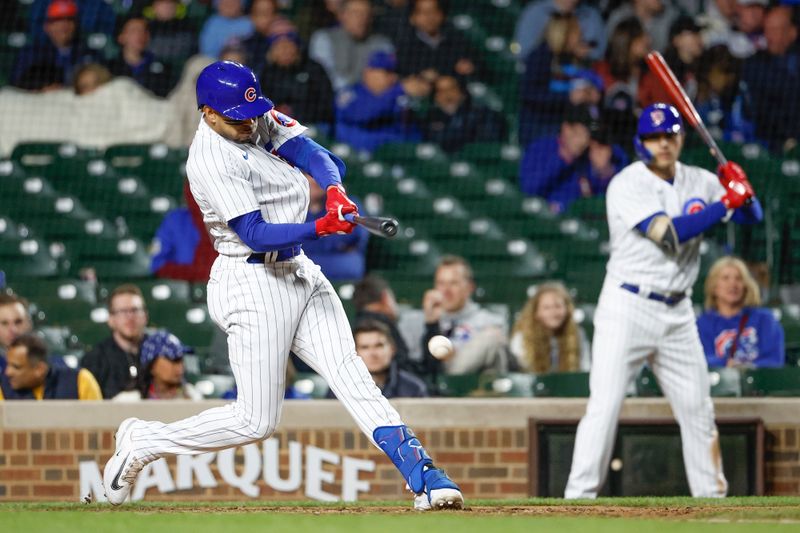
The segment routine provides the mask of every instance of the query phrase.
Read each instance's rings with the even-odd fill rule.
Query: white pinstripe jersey
[[[620,281],[641,286],[657,292],[681,292],[689,290],[696,280],[699,270],[699,248],[703,236],[696,237],[680,245],[676,256],[667,255],[659,246],[636,229],[636,225],[657,212],[664,212],[671,218],[696,212],[713,202],[720,200],[725,191],[715,175],[701,168],[677,163],[674,184],[666,182],[650,171],[642,161],[631,164],[622,170],[612,179],[608,189],[606,203],[611,245],[611,255],[607,267],[607,274]]]
[[[202,118],[190,148],[186,168],[192,193],[202,212],[205,224],[213,240],[215,249],[221,254],[231,256],[249,255],[252,251],[226,223],[230,220],[258,209],[267,223],[301,223],[305,221],[309,202],[308,182],[301,171],[266,149],[276,150],[286,141],[303,133],[307,129],[296,121],[272,110],[258,120],[258,128],[252,143],[238,143],[224,138],[212,130]]]

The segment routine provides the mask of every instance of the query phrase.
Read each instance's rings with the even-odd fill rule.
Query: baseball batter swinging
[[[238,390],[237,401],[171,424],[130,418],[122,422],[116,433],[116,450],[104,469],[104,487],[108,500],[117,506],[125,500],[144,465],[169,454],[199,454],[260,441],[272,435],[278,424],[284,395],[286,368],[290,349],[323,377],[366,435],[390,457],[415,495],[416,510],[463,507],[463,497],[458,486],[433,464],[425,449],[376,386],[357,352],[341,301],[318,267],[302,253],[302,242],[337,233],[350,233],[354,226],[342,216],[357,211],[340,183],[346,169],[340,159],[302,134],[306,129],[295,120],[276,111],[264,95],[253,72],[238,62],[215,62],[202,71],[197,81],[197,104],[203,113],[186,162],[189,182],[219,256],[214,264],[208,285],[208,306],[211,317],[228,335],[229,359]],[[309,202],[309,187],[302,171],[308,172],[327,191],[326,214],[314,222],[304,223]]]
[[[595,317],[589,400],[585,414],[578,427],[571,471],[565,492],[565,498],[595,498],[602,487],[609,464],[619,413],[626,388],[647,358],[680,426],[684,461],[691,494],[696,497],[725,497],[728,485],[723,473],[706,364],[689,295],[699,271],[699,250],[703,232],[720,222],[755,223],[762,219],[762,210],[740,165],[730,162],[718,168],[719,178],[706,170],[678,163],[684,137],[684,126],[676,108],[659,102],[642,110],[634,143],[641,161],[629,165],[613,178],[607,192],[607,213],[611,243],[611,254]]]

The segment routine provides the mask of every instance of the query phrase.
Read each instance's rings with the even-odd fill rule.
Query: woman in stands
[[[534,373],[589,371],[590,362],[590,346],[585,334],[573,318],[574,305],[570,296],[563,284],[556,282],[541,285],[534,296],[528,300],[514,326],[510,343],[510,350],[519,366],[522,370]]]
[[[709,367],[781,367],[785,365],[784,331],[770,309],[759,307],[761,301],[758,286],[743,261],[734,257],[722,257],[714,263],[705,281],[705,311],[697,320],[698,329]]]

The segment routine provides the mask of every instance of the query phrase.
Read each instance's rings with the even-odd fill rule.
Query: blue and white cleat
[[[103,483],[106,497],[111,505],[120,505],[127,499],[138,475],[145,465],[142,461],[132,454],[133,445],[131,437],[132,426],[140,420],[136,418],[128,418],[121,423],[115,435],[116,447],[115,452],[107,462],[104,469]]]
[[[414,508],[418,511],[441,510],[451,509],[455,510],[464,508],[464,498],[457,484],[450,479],[442,470],[431,465],[424,468],[423,475],[425,483],[424,492],[415,495]]]

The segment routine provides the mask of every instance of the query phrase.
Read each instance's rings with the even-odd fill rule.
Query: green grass
[[[132,533],[222,532],[227,533],[264,531],[277,532],[301,532],[392,533],[396,532],[449,533],[493,532],[622,533],[649,533],[693,532],[745,533],[797,531],[800,524],[800,497],[737,498],[718,500],[701,500],[686,498],[608,498],[591,501],[569,502],[559,499],[504,500],[471,500],[468,509],[462,512],[418,513],[407,512],[408,502],[361,502],[350,504],[322,504],[314,502],[142,502],[114,508],[104,504],[50,503],[0,503],[0,531],[36,531]],[[597,516],[606,512],[616,516]]]

